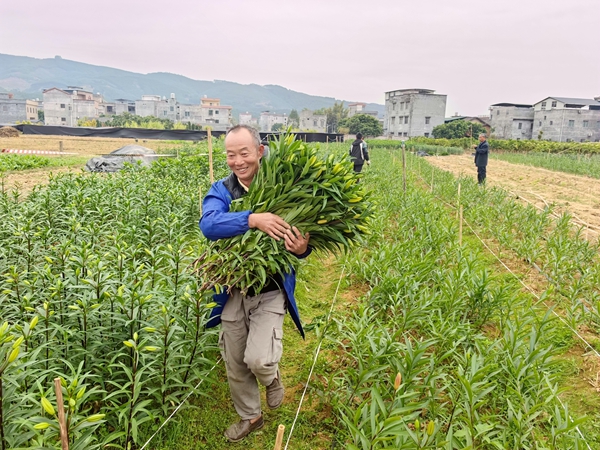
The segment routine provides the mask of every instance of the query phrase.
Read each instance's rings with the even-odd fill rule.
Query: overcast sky
[[[448,96],[447,114],[476,115],[487,114],[489,105],[500,102],[532,103],[549,96],[593,98],[600,95],[600,0],[300,0],[292,2],[283,0],[173,0],[169,1],[143,0],[58,1],[28,0],[27,2],[3,1],[0,10],[0,53],[45,58],[59,55],[66,59],[143,73],[170,72],[201,80],[224,80],[247,84],[274,84],[305,93],[355,101],[384,103],[384,92],[404,88],[427,88]]]

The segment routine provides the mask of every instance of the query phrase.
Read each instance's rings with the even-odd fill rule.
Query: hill
[[[78,86],[94,92],[100,92],[108,101],[120,98],[133,100],[140,99],[143,94],[161,95],[167,97],[173,92],[181,103],[197,104],[204,95],[221,99],[222,104],[234,106],[234,118],[240,112],[250,111],[255,116],[265,110],[288,113],[293,109],[300,110],[307,108],[312,110],[332,106],[337,99],[330,97],[315,96],[287,89],[277,85],[267,85],[263,86],[255,84],[245,85],[229,81],[219,80],[210,81],[194,80],[184,76],[170,73],[156,73],[142,74],[103,66],[99,66],[63,59],[59,57],[42,59],[4,54],[0,54],[0,92],[13,92],[17,98],[42,98],[42,91],[52,87],[65,88],[69,86]],[[384,111],[384,105],[369,103],[366,109],[377,111],[381,117]]]

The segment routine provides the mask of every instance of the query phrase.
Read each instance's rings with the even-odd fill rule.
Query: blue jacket
[[[199,223],[200,228],[205,237],[211,240],[215,240],[232,237],[244,233],[250,229],[248,225],[248,216],[253,212],[249,211],[237,212],[229,212],[230,204],[234,198],[224,182],[231,181],[235,175],[231,176],[213,183],[203,202],[202,209],[203,213]],[[294,296],[296,278],[293,269],[291,273],[283,274],[283,286],[287,299],[288,310],[301,335],[305,337]],[[220,317],[224,306],[229,297],[227,291],[220,294],[214,294],[213,298],[217,305],[211,312],[207,328],[217,326],[221,321]],[[309,247],[308,251],[298,257],[303,258],[309,255],[312,249]]]

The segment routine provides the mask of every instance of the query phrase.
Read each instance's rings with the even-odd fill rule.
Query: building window
[[[394,136],[394,132],[392,130],[390,133],[391,136]]]
[[[408,124],[409,116],[404,116],[404,123],[407,124]]]
[[[216,123],[218,124],[219,123],[219,119],[216,119],[215,122]]]
[[[218,115],[219,114],[219,110],[215,110],[215,114]]]
[[[518,129],[522,129],[522,123],[518,123]]]
[[[600,129],[600,121],[597,121],[596,124],[596,128],[599,129]]]
[[[209,116],[212,116],[213,114],[213,110],[209,110]]]
[[[63,109],[65,108],[65,104],[60,104],[60,108]]]
[[[394,125],[395,123],[395,117],[391,117],[391,124]]]
[[[543,125],[542,124],[541,120],[540,122],[539,120],[539,126]]]
[[[62,117],[61,120],[62,122],[66,122],[66,118]]]
[[[549,123],[551,125],[553,125],[553,121],[551,119]]]
[[[407,137],[407,132],[404,132],[403,135],[403,137]]]
[[[163,111],[163,115],[166,116],[167,115],[167,111],[165,111],[167,110]]]
[[[587,120],[583,120],[583,126],[584,128],[588,128],[589,126],[589,121]]]
[[[431,134],[427,132],[425,133],[424,134],[425,137],[429,137],[430,135]]]
[[[574,120],[569,120],[568,126],[570,127],[574,127]]]
[[[544,121],[547,120],[547,116],[545,114],[544,119]]]
[[[552,101],[552,102],[551,106],[553,107],[557,107],[557,101]]]
[[[532,121],[531,124],[530,129],[533,130],[533,127],[534,125]]]
[[[500,110],[498,108],[497,113],[498,116],[500,114]]]
[[[171,113],[172,112],[174,111],[174,107],[172,105],[170,108]]]
[[[430,121],[431,117],[425,117],[425,124],[430,124]]]
[[[185,111],[184,115],[186,116],[184,117],[190,117],[190,112],[189,111]]]
[[[401,102],[400,105],[400,110],[403,110],[404,108],[404,102]]]
[[[541,105],[541,109],[544,110],[546,109],[546,102],[542,102]]]

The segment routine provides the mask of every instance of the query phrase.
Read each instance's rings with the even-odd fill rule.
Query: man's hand
[[[368,160],[365,162],[369,165],[371,165],[371,164],[370,160]]]
[[[286,235],[286,231],[290,229],[290,226],[280,217],[271,213],[253,213],[248,216],[248,224],[250,228],[257,228],[272,237],[278,241]]]
[[[295,226],[287,230],[284,237],[286,250],[297,255],[301,255],[307,251],[309,240],[309,233],[306,233],[304,236]]]

